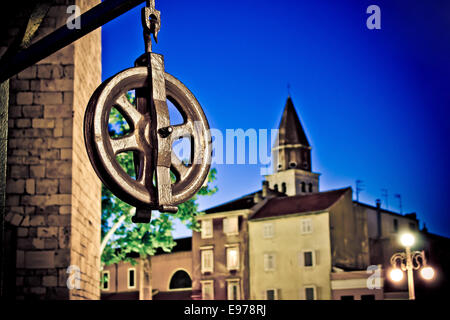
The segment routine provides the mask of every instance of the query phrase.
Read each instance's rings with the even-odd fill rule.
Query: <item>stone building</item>
[[[192,295],[192,238],[176,239],[176,244],[170,253],[165,252],[161,250],[157,250],[156,254],[148,259],[151,266],[151,272],[152,300],[190,300]],[[101,275],[102,280],[101,285],[101,300],[139,300],[142,295],[142,288],[141,284],[142,268],[137,258],[135,266],[128,262],[122,262],[105,267]]]
[[[82,128],[85,108],[92,93],[101,82],[101,30],[97,29],[80,39],[9,79],[9,92],[3,93],[9,97],[8,113],[7,148],[2,149],[2,161],[6,161],[6,199],[2,224],[2,247],[7,249],[2,251],[2,296],[20,299],[94,299],[100,298],[99,277],[100,261],[99,257],[101,197],[101,184],[90,164],[85,148]],[[44,4],[19,0],[3,4],[17,6],[18,10],[2,8],[3,13],[8,13],[6,20],[9,26],[1,31],[9,33],[2,37],[2,55],[13,46],[12,41],[16,41],[32,18],[24,14],[32,12],[36,15],[46,9]],[[69,5],[77,5],[83,13],[98,4],[101,0],[58,0],[51,5],[31,42],[35,42],[59,27],[64,26],[69,16],[67,10]],[[25,37],[33,34],[25,31]]]
[[[324,191],[319,191],[319,174],[312,172],[311,149],[291,99],[288,97],[280,124],[278,141],[273,150],[275,160],[274,173],[267,176],[260,190],[207,210],[198,219],[201,224],[201,232],[193,232],[192,238],[181,239],[173,253],[159,254],[151,258],[153,299],[214,299],[218,300],[269,299],[371,300],[407,298],[406,282],[394,286],[385,276],[390,267],[389,260],[392,254],[403,249],[397,243],[398,235],[405,231],[413,232],[423,240],[418,242],[417,249],[424,248],[429,252],[443,252],[437,243],[442,243],[442,239],[419,230],[419,222],[415,214],[400,214],[381,208],[379,201],[373,206],[352,200],[352,188]],[[141,291],[139,284],[140,267],[120,263],[105,269],[103,277],[109,281],[102,291],[102,299],[138,299]],[[418,293],[426,286],[416,278]],[[442,258],[434,257],[433,264],[439,268]]]
[[[392,288],[385,285],[384,274],[389,265],[389,257],[400,249],[397,243],[397,235],[406,229],[419,233],[419,223],[415,214],[403,215],[362,203],[353,201],[351,188],[319,192],[319,174],[312,171],[311,147],[293,104],[292,99],[288,96],[279,127],[279,134],[272,150],[274,162],[273,174],[266,176],[261,190],[205,211],[206,215],[200,217],[203,231],[193,233],[193,298],[212,299],[341,299],[376,299],[395,298],[395,291],[405,291],[405,284]],[[366,270],[368,266],[379,273],[380,280],[378,288],[369,289],[366,284],[370,275]],[[238,261],[234,276],[229,262]],[[231,250],[237,254],[239,259],[232,259]]]

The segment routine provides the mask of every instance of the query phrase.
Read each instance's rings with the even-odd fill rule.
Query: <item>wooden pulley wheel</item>
[[[177,79],[164,71],[162,56],[151,53],[149,65],[130,68],[120,72],[102,83],[93,94],[87,107],[84,120],[84,132],[86,148],[91,162],[96,172],[102,181],[117,197],[130,204],[139,208],[155,209],[172,212],[176,211],[176,205],[189,200],[202,187],[210,169],[212,147],[208,122],[200,105],[192,93]],[[118,110],[130,126],[130,133],[117,138],[111,137],[108,128],[110,114],[113,107]],[[188,138],[190,142],[190,158],[187,163],[180,160],[173,150],[173,143],[180,138]],[[136,176],[133,177],[126,173],[116,159],[120,153],[133,151]],[[171,125],[166,100],[168,100],[177,108],[183,118],[183,124]],[[137,107],[131,103],[126,94],[131,90],[135,90]]]

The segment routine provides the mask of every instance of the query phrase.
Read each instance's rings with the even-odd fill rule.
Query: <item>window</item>
[[[213,300],[214,298],[214,281],[212,280],[204,280],[206,281],[201,281],[202,293],[202,300]]]
[[[313,230],[312,225],[312,220],[310,219],[302,219],[301,222],[301,234],[308,234],[312,233]]]
[[[410,230],[412,231],[416,230],[416,224],[414,223],[409,223]]]
[[[314,286],[307,286],[309,287],[305,287],[305,299],[308,300],[316,300],[316,290]]]
[[[282,193],[286,193],[287,190],[286,183],[283,182],[282,185],[281,191]]]
[[[301,190],[302,192],[306,192],[306,186],[305,182],[302,182],[301,185]]]
[[[227,236],[232,235],[237,235],[238,233],[238,216],[233,217],[227,218],[223,220],[223,230],[224,232]]]
[[[304,251],[303,254],[304,262],[304,266],[307,267],[312,267],[314,265],[313,256],[313,252],[311,251]]]
[[[238,270],[239,268],[239,249],[238,245],[231,245],[233,246],[229,246],[226,250],[227,262],[227,269],[230,270]]]
[[[361,300],[375,300],[375,295],[371,294],[367,295],[361,295]]]
[[[311,250],[307,249],[309,250],[303,250],[300,252],[299,253],[299,266],[302,267],[306,267],[308,268],[317,265],[317,257],[318,251]]]
[[[263,238],[273,238],[274,234],[274,224],[272,223],[265,223],[263,226]]]
[[[189,275],[186,271],[182,270],[177,270],[173,275],[170,281],[169,288],[169,290],[177,289],[190,288],[192,287],[192,283],[191,279]]]
[[[211,219],[207,219],[209,220],[202,220],[201,225],[201,238],[204,239],[213,238],[213,220]]]
[[[129,268],[128,271],[128,280],[127,285],[128,289],[136,288],[136,269],[134,268]]]
[[[266,253],[268,254],[264,254],[264,270],[267,271],[271,271],[275,270],[275,254],[271,253]]]
[[[278,184],[275,184],[274,186],[274,190],[277,191],[278,191]]]
[[[310,194],[311,193],[313,192],[313,187],[312,183],[309,183],[308,186]]]
[[[295,168],[297,165],[298,164],[294,161],[293,161],[289,163],[289,167],[291,168]]]
[[[201,249],[201,271],[202,273],[213,272],[214,258],[213,249]]]
[[[266,295],[265,299],[268,300],[277,300],[278,296],[277,294],[277,290],[275,289],[270,289],[266,290]]]
[[[341,295],[340,300],[354,300],[354,296],[352,295],[344,295],[346,296],[342,296]]]
[[[230,279],[229,281],[227,278],[227,296],[228,300],[240,300],[240,282],[238,279],[234,280]]]
[[[108,291],[110,288],[109,283],[110,285],[110,272],[108,271],[103,271],[102,274],[102,290]]]
[[[393,219],[393,232],[396,233],[398,232],[398,221],[397,219]]]

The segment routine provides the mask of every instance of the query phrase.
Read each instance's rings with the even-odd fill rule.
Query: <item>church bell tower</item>
[[[307,194],[319,191],[319,173],[312,173],[311,154],[311,148],[297,113],[294,107],[291,97],[289,96],[286,102],[282,117],[280,122],[278,135],[274,146],[272,150],[273,174],[265,177],[269,183],[269,187],[285,193],[290,196],[300,194]]]

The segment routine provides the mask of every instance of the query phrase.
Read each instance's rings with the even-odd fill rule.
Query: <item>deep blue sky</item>
[[[211,127],[220,129],[277,128],[287,95],[287,82],[291,87],[291,95],[313,149],[313,171],[321,173],[320,190],[354,186],[357,179],[364,180],[365,189],[360,195],[360,201],[372,204],[381,196],[381,188],[387,188],[389,193],[389,209],[398,211],[398,201],[393,195],[398,192],[402,195],[404,212],[417,212],[419,218],[434,233],[450,236],[450,215],[447,204],[449,179],[450,93],[450,1],[367,1],[233,0],[223,1],[201,0],[156,0],[156,8],[161,11],[162,23],[158,44],[153,46],[153,51],[164,55],[166,71],[180,79],[196,96],[203,107]],[[144,51],[139,7],[105,25],[102,30],[103,79],[133,65],[134,60]],[[216,195],[200,200],[200,208],[205,209],[259,189],[261,185],[260,165],[217,165],[219,191]],[[381,30],[367,30],[366,25],[366,7],[375,3],[381,7]],[[179,226],[175,236],[189,235],[189,231]]]

